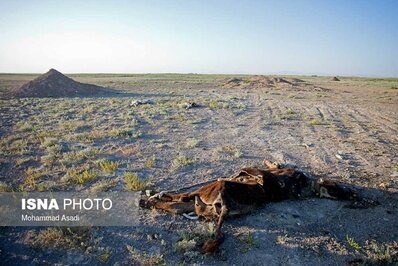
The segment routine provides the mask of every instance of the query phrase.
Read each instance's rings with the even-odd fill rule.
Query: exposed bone
[[[191,212],[187,214],[185,213],[181,214],[186,218],[192,220],[196,220],[200,217],[193,212]],[[195,216],[193,215],[194,213],[195,215]]]
[[[151,197],[151,190],[145,190],[145,193],[147,197]]]
[[[167,191],[162,191],[158,193],[157,193],[152,196],[149,197],[148,200],[155,199],[155,198],[160,199],[162,198],[165,193],[167,193]]]
[[[336,199],[336,197],[331,196],[328,192],[327,188],[321,186],[320,188],[319,195],[322,199],[322,197],[333,199]]]

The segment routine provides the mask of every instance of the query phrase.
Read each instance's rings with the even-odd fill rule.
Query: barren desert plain
[[[303,76],[268,76],[177,74],[73,74],[68,76],[77,81],[113,89],[115,93],[103,96],[47,98],[4,98],[0,100],[0,191],[134,191],[149,188],[156,190],[170,190],[230,175],[245,166],[261,166],[262,159],[266,159],[295,167],[315,178],[329,178],[355,186],[361,193],[380,204],[364,209],[347,208],[348,202],[313,198],[270,203],[250,214],[227,220],[224,225],[225,241],[215,255],[202,255],[199,244],[215,229],[213,224],[202,220],[192,221],[178,215],[172,215],[156,210],[140,209],[139,226],[123,227],[60,228],[54,227],[0,227],[0,265],[259,265],[396,265],[398,251],[398,79],[339,77]],[[0,92],[4,95],[39,75],[35,74],[0,74]],[[189,108],[193,101],[197,106]],[[145,104],[130,104],[139,101]]]

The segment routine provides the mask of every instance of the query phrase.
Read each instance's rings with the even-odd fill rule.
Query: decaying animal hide
[[[244,214],[253,210],[267,202],[278,201],[294,198],[303,198],[312,196],[340,200],[351,200],[355,202],[362,201],[356,192],[347,186],[330,180],[318,179],[320,180],[311,179],[303,173],[292,168],[282,168],[277,164],[267,161],[263,161],[265,169],[255,168],[244,168],[229,178],[221,178],[206,184],[192,192],[176,194],[165,192],[156,193],[147,199],[142,199],[140,203],[140,207],[161,209],[176,214],[181,214],[190,219],[196,219],[201,217],[207,220],[216,220],[217,224],[215,232],[215,238],[205,241],[201,249],[205,253],[210,253],[215,251],[221,243],[223,239],[221,228],[225,217]]]

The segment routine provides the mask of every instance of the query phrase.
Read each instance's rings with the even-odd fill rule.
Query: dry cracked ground
[[[202,255],[199,250],[200,242],[214,230],[213,224],[202,221],[194,221],[153,210],[141,210],[138,227],[48,228],[22,228],[4,227],[0,229],[0,259],[2,265],[43,265],[56,263],[60,265],[177,265],[203,264],[209,265],[373,265],[397,264],[398,240],[398,79],[343,78],[339,81],[331,81],[331,77],[294,77],[303,80],[296,84],[276,84],[256,83],[256,79],[245,76],[187,75],[71,75],[74,79],[120,90],[123,94],[114,97],[102,98],[20,99],[0,100],[0,190],[5,191],[116,191],[137,190],[148,187],[158,190],[174,189],[232,174],[242,166],[259,166],[264,158],[297,167],[316,178],[327,177],[357,186],[364,195],[378,201],[380,205],[366,209],[349,209],[346,202],[323,199],[309,199],[268,204],[252,214],[228,220],[224,226],[225,241],[216,255]],[[0,88],[3,92],[34,78],[34,75],[11,75],[1,74]],[[150,100],[149,104],[130,106],[131,100]],[[194,101],[199,107],[185,109],[186,101]]]

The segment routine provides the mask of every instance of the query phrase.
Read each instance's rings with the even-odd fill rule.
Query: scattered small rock
[[[188,102],[184,102],[181,106],[186,109],[187,109],[187,110],[195,107],[199,107],[200,106],[196,103],[192,101],[186,101]]]
[[[132,100],[130,104],[130,107],[136,107],[140,105],[151,104],[155,103],[153,101],[148,99],[143,99],[145,100]]]

